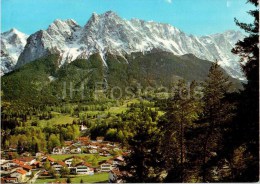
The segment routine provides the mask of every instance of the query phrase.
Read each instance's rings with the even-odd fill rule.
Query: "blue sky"
[[[126,19],[137,18],[145,20],[151,20],[164,23],[168,23],[180,29],[189,34],[203,35],[221,32],[232,29],[239,30],[239,29],[234,22],[234,17],[235,17],[244,22],[251,22],[252,20],[246,12],[254,7],[246,3],[247,0],[2,0],[2,10],[1,31],[4,32],[14,27],[23,32],[31,34],[40,29],[45,29],[56,19],[65,19],[72,18],[81,25],[85,25],[85,24],[93,12],[99,13],[103,13],[109,10],[115,11],[120,16]]]

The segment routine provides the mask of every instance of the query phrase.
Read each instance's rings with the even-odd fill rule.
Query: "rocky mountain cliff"
[[[7,73],[10,71],[12,71],[17,62],[19,56],[23,50],[25,45],[26,45],[26,40],[28,37],[26,34],[22,33],[15,29],[11,29],[10,31],[2,33],[1,36],[1,68],[0,72],[1,76],[5,73]]]
[[[186,34],[180,30],[168,24],[157,23],[150,21],[145,21],[137,19],[127,20],[121,18],[115,13],[110,11],[100,15],[94,13],[83,28],[71,19],[64,21],[60,20],[56,20],[49,26],[47,30],[41,30],[29,36],[26,44],[21,54],[17,52],[19,56],[16,66],[16,68],[41,57],[51,54],[59,54],[59,66],[77,59],[86,59],[95,53],[99,53],[103,61],[103,65],[107,66],[106,59],[108,53],[121,56],[128,62],[125,56],[135,52],[139,52],[148,53],[152,50],[160,50],[172,53],[175,55],[193,54],[199,58],[211,61],[218,60],[221,66],[233,77],[242,79],[243,78],[239,65],[238,58],[230,52],[236,42],[244,37],[242,33],[238,31],[227,31],[222,33],[200,37]]]

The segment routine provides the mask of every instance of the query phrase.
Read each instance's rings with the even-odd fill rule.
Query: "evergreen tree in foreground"
[[[128,147],[130,151],[129,155],[124,156],[125,161],[125,165],[119,167],[120,170],[123,176],[122,177],[123,181],[130,183],[139,183],[146,182],[144,183],[155,182],[162,182],[162,173],[164,164],[162,161],[162,156],[160,155],[159,146],[160,135],[157,127],[157,123],[152,121],[152,119],[149,114],[150,111],[146,108],[141,108],[141,112],[135,112],[129,116],[129,120],[125,123],[130,124],[131,136],[127,139]]]
[[[187,154],[188,150],[190,146],[187,142],[185,135],[188,129],[192,127],[194,122],[199,118],[199,114],[201,111],[201,106],[200,99],[195,97],[197,97],[195,88],[197,87],[196,82],[192,82],[189,86],[184,80],[179,80],[175,86],[174,91],[172,98],[168,100],[168,106],[166,112],[165,119],[160,121],[159,124],[160,130],[163,136],[161,143],[161,149],[163,153],[163,157],[166,163],[165,167],[168,174],[166,178],[165,177],[165,182],[187,182],[191,176],[191,174],[187,174],[187,170],[189,169],[189,160]]]
[[[66,183],[69,184],[71,183],[71,178],[69,176],[66,180]]]
[[[235,20],[236,24],[248,34],[244,39],[237,42],[235,47],[232,52],[240,56],[242,62],[241,66],[245,75],[247,79],[247,83],[244,85],[244,89],[241,93],[239,97],[238,115],[234,123],[233,132],[232,136],[233,140],[232,144],[234,144],[231,151],[233,151],[234,157],[239,157],[234,160],[234,180],[242,182],[255,182],[259,180],[259,8],[259,0],[248,0],[248,2],[254,5],[257,8],[248,12],[254,19],[254,22],[249,24],[239,22],[236,18]]]
[[[201,171],[202,181],[205,182],[212,181],[212,177],[210,172],[213,165],[209,162],[214,158],[215,153],[217,153],[220,148],[222,143],[221,140],[222,135],[225,129],[226,124],[232,120],[233,115],[234,104],[230,103],[226,98],[226,96],[230,90],[232,84],[229,80],[224,74],[217,62],[212,64],[212,65],[209,71],[208,77],[205,81],[203,89],[203,94],[204,96],[202,100],[203,102],[203,112],[202,116],[200,120],[202,122],[201,127],[204,131],[200,137],[202,144],[202,164]]]

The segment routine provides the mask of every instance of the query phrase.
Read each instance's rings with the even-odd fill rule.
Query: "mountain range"
[[[167,24],[150,21],[145,21],[137,19],[126,20],[121,18],[114,12],[110,11],[99,15],[94,13],[83,27],[71,19],[63,21],[61,20],[56,20],[45,30],[40,30],[30,35],[29,36],[14,29],[1,34],[1,75],[5,74],[19,68],[24,65],[40,58],[53,54],[58,55],[58,66],[60,67],[77,59],[87,59],[94,54],[99,54],[104,66],[109,69],[107,58],[109,54],[119,56],[123,59],[125,63],[130,63],[127,57],[133,53],[141,53],[146,54],[157,51],[162,51],[170,53],[177,56],[192,54],[198,58],[204,60],[213,61],[218,60],[222,68],[231,76],[238,79],[244,79],[238,62],[239,58],[231,53],[231,50],[237,41],[243,39],[244,35],[241,32],[232,30],[221,33],[211,35],[201,36],[188,35],[179,29]]]

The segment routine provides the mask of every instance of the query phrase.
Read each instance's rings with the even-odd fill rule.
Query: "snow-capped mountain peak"
[[[28,37],[29,36],[21,32],[14,28],[6,32],[2,33],[1,34],[1,69],[0,74],[2,75],[5,73],[7,73],[13,69],[17,62],[19,56],[23,50],[25,45],[26,45],[26,40]]]
[[[28,36],[28,35],[25,34],[21,32],[14,28],[13,28],[8,31],[1,34],[1,38],[2,38],[8,41],[8,42],[12,42],[14,44],[20,44],[24,45],[26,44],[26,40]]]
[[[123,56],[135,52],[146,52],[155,49],[170,52],[176,55],[182,55],[190,53],[199,58],[212,61],[218,60],[221,66],[232,76],[238,78],[242,78],[242,73],[239,66],[238,57],[232,54],[231,50],[234,46],[236,42],[244,37],[240,32],[234,31],[228,31],[216,34],[204,36],[200,36],[188,35],[172,25],[150,21],[145,21],[137,19],[126,20],[120,17],[115,12],[109,11],[102,14],[93,13],[87,23],[82,27],[78,25],[73,19],[65,20],[56,20],[45,30],[36,32],[29,37],[26,45],[18,60],[17,67],[43,56],[53,53],[60,55],[60,65],[74,60],[78,58],[86,58],[95,53],[99,53],[106,67],[105,57],[107,52],[117,55]]]
[[[47,28],[49,29],[46,30],[49,35],[53,38],[59,38],[59,41],[65,41],[71,37],[76,30],[81,28],[74,20],[70,19],[64,21],[57,19]]]

